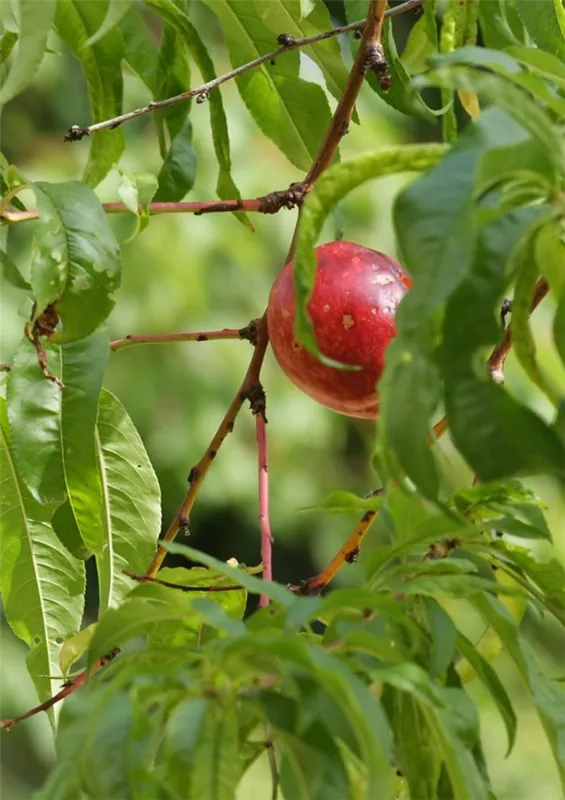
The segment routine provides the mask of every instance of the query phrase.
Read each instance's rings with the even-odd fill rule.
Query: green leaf
[[[4,613],[12,631],[31,648],[27,656],[27,665],[41,701],[49,699],[61,686],[59,660],[60,643],[79,629],[83,611],[85,580],[84,565],[65,550],[53,532],[49,520],[52,510],[40,505],[31,497],[18,472],[13,455],[4,399],[0,399],[0,429],[2,483],[0,541],[2,556],[0,563],[0,585]]]
[[[21,479],[35,500],[45,505],[62,503],[66,496],[66,487],[63,468],[60,435],[61,389],[52,381],[45,378],[40,369],[35,348],[28,339],[24,338],[15,352],[7,386],[7,404],[10,423],[13,456]],[[58,350],[49,347],[49,367],[53,372],[55,364],[59,366]]]
[[[74,635],[67,637],[61,647],[59,658],[60,667],[64,677],[66,677],[74,663],[79,660],[89,647],[96,625],[97,624],[93,623]]]
[[[112,29],[118,25],[122,19],[128,12],[134,0],[109,0],[106,15],[101,25],[95,33],[84,43],[83,48],[91,47],[109,33]]]
[[[39,4],[33,0],[20,0],[19,5],[20,26],[17,55],[13,62],[0,90],[0,109],[8,102],[23,91],[32,81],[40,66],[46,51],[47,38],[50,31],[55,13],[56,0],[43,0]]]
[[[173,26],[165,22],[162,35],[155,76],[153,76],[154,84],[153,96],[155,100],[160,100],[181,94],[189,88],[191,83],[191,73],[185,45],[182,34]],[[190,98],[183,102],[174,104],[161,110],[155,111],[155,121],[157,129],[160,151],[163,158],[167,155],[167,142],[171,142],[182,132],[192,105],[192,99]]]
[[[267,63],[240,76],[236,81],[243,100],[262,132],[275,143],[294,166],[301,170],[308,171],[318,151],[330,121],[330,109],[322,88],[299,78],[299,51],[292,51],[276,61],[275,65]],[[254,0],[206,0],[207,4],[220,20],[226,39],[233,67],[237,67],[262,55],[273,49],[275,37],[257,14]]]
[[[192,797],[192,772],[194,768],[198,751],[199,743],[203,735],[204,726],[213,714],[213,702],[202,698],[192,698],[183,701],[177,705],[168,720],[166,730],[165,750],[167,761],[169,778],[174,789],[179,797]],[[208,786],[203,796],[208,796]]]
[[[115,304],[115,293],[121,282],[121,260],[118,246],[99,200],[85,184],[74,182],[55,184],[41,182],[33,185],[40,215],[40,222],[36,232],[35,247],[31,270],[31,284],[36,298],[35,321],[51,304],[59,316],[62,329],[51,336],[52,341],[67,342],[83,338],[93,332],[108,316]]]
[[[439,675],[446,670],[453,659],[455,651],[457,631],[451,618],[433,598],[425,598],[423,600],[432,641],[431,661],[429,670],[432,677]]]
[[[14,445],[15,457],[23,479],[36,500],[45,504],[63,502],[67,493],[80,535],[87,549],[91,551],[102,548],[104,541],[102,522],[98,509],[101,503],[101,487],[96,462],[94,436],[99,395],[109,353],[109,341],[107,333],[96,333],[87,338],[51,351],[50,368],[55,363],[55,370],[65,384],[63,390],[43,375],[38,365],[35,347],[28,339],[21,340],[8,381],[8,412]]]
[[[261,7],[261,21],[270,30],[273,47],[276,46],[277,35],[284,32],[294,38],[308,37],[332,29],[332,23],[329,12],[321,0],[312,1],[311,9],[308,14],[302,14],[299,0],[273,0]],[[308,54],[318,66],[322,72],[328,89],[333,96],[339,100],[347,82],[347,71],[343,62],[337,37],[333,37],[313,44],[308,49]]]
[[[98,31],[104,22],[108,8],[107,0],[90,0],[86,3],[79,0],[58,0],[55,23],[58,34],[82,65],[86,80],[92,113],[92,122],[97,122],[117,116],[122,113],[123,86],[121,64],[124,47],[122,37],[118,28],[114,28],[92,46],[86,46],[88,39]],[[83,178],[90,186],[97,186],[119,159],[125,147],[123,131],[119,128],[102,132],[90,137],[90,151]]]
[[[131,579],[122,573],[127,569],[135,574],[144,573],[154,554],[161,526],[160,487],[142,441],[126,411],[116,397],[106,390],[101,393],[97,425],[96,448],[103,493],[103,501],[100,509],[104,522],[104,547],[97,556],[100,606],[101,610],[118,605],[132,585]]]
[[[197,590],[199,586],[207,589],[211,587],[220,590],[211,592],[205,591],[201,592],[191,591],[190,596],[194,598],[198,597],[211,599],[222,607],[229,616],[239,620],[243,619],[246,607],[247,597],[247,592],[225,576],[216,574],[212,569],[195,567],[189,569],[182,567],[164,568],[159,570],[159,580],[180,586],[188,587],[192,590]],[[229,591],[220,591],[228,587],[237,587],[237,590]]]
[[[507,731],[508,739],[508,748],[506,756],[510,755],[515,743],[517,723],[516,715],[503,683],[494,669],[471,642],[461,632],[457,632],[457,646],[461,654],[470,664],[478,678],[489,692],[498,709]]]
[[[231,176],[231,160],[228,127],[221,94],[219,90],[211,91],[208,100],[212,138],[215,152],[219,167],[219,173],[217,187],[218,196],[222,199],[233,199],[241,197],[240,193]],[[187,47],[190,51],[204,80],[209,82],[217,78],[213,62],[208,53],[207,49],[195,28],[186,15],[182,14],[174,4],[165,0],[147,0],[150,4],[182,34]],[[248,227],[252,227],[246,214],[239,213],[235,215]]]
[[[86,546],[81,536],[72,507],[68,499],[55,510],[51,519],[51,523],[56,534],[62,544],[74,557],[85,561],[92,555],[92,551]]]
[[[468,279],[448,302],[443,327],[443,374],[445,381],[445,398],[451,433],[455,444],[482,481],[487,482],[520,475],[562,471],[565,454],[557,436],[538,416],[520,404],[500,386],[493,383],[483,371],[483,376],[477,376],[476,353],[494,345],[499,337],[499,328],[496,322],[495,311],[507,280],[505,268],[513,247],[540,212],[533,209],[522,209],[505,215],[483,228]]]
[[[410,790],[410,796],[422,800],[434,800],[438,797],[436,789],[441,765],[441,761],[435,745],[435,741],[415,698],[406,692],[394,691],[393,698],[394,705],[393,724],[398,752],[398,766],[401,770]]]
[[[489,626],[495,631],[501,640],[506,651],[515,664],[530,693],[554,755],[559,772],[562,786],[565,787],[565,707],[562,690],[547,678],[541,670],[530,647],[522,638],[508,612],[493,598],[486,595],[478,595],[470,600]]]
[[[478,4],[479,22],[483,40],[486,47],[501,50],[508,46],[524,44],[524,30],[517,13],[514,3],[510,4],[504,0],[481,0]]]
[[[392,21],[385,18],[382,34],[382,43],[385,57],[388,65],[387,72],[390,76],[390,87],[387,92],[383,90],[375,73],[369,72],[367,78],[369,85],[391,107],[405,114],[416,116],[431,120],[438,114],[428,106],[414,89],[404,59],[399,58],[394,38]],[[352,22],[367,16],[368,8],[368,3],[350,0],[344,5],[348,21]],[[427,9],[424,23],[426,34],[433,38],[433,31],[430,18],[431,10]],[[435,41],[432,52],[437,52],[437,31]],[[353,45],[354,52],[358,51],[358,46]]]
[[[509,47],[504,51],[521,63],[526,65],[533,72],[545,78],[553,81],[561,86],[565,86],[565,65],[561,59],[551,54],[535,48],[517,47]]]
[[[482,115],[478,122],[468,128],[438,165],[398,196],[394,209],[394,222],[406,266],[414,281],[411,289],[400,304],[396,316],[398,335],[388,348],[385,372],[380,382],[381,400],[381,431],[385,445],[392,449],[402,468],[427,497],[436,498],[438,490],[438,474],[428,443],[430,418],[441,397],[440,373],[433,352],[438,343],[438,328],[442,306],[464,278],[471,265],[476,234],[472,195],[475,167],[482,153],[490,148],[505,144],[515,136],[523,137],[521,129],[495,108]],[[400,399],[407,396],[414,399],[409,405]]]
[[[27,291],[31,291],[31,284],[24,278],[15,262],[14,262],[3,249],[0,253],[0,265],[2,272],[2,278],[8,283],[15,288]]]
[[[235,568],[207,554],[177,542],[169,542],[163,541],[162,545],[170,552],[184,556],[197,563],[203,564],[216,572],[226,576],[235,583],[242,586],[251,594],[264,594],[278,605],[284,607],[291,605],[296,599],[295,595],[283,586],[271,581],[264,581],[250,574],[242,569]]]
[[[559,57],[562,61],[565,60],[565,12],[561,0],[539,0],[535,4],[526,2],[516,2],[515,7],[528,33],[539,48]]]
[[[335,206],[349,193],[367,181],[381,176],[414,170],[423,170],[438,162],[445,150],[441,145],[410,145],[402,147],[387,148],[351,159],[328,170],[320,179],[308,195],[302,208],[296,243],[294,282],[297,304],[295,327],[296,335],[308,350],[319,357],[312,326],[306,310],[316,275],[316,260],[313,250],[325,221]]]
[[[550,219],[539,231],[535,239],[534,248],[536,261],[541,274],[545,275],[556,298],[560,298],[565,292],[565,227],[558,220]]]
[[[239,752],[238,725],[235,702],[228,697],[223,705],[217,704],[209,704],[201,724],[193,763],[190,775],[190,800],[199,800],[204,797],[213,800],[234,800],[235,791],[241,775]]]
[[[565,290],[559,298],[553,324],[553,339],[562,362],[565,366]]]
[[[434,16],[433,26],[430,25],[430,19],[429,14],[420,18],[413,26],[408,37],[401,59],[402,63],[407,71],[412,74],[417,74],[424,71],[427,66],[427,60],[429,56],[437,53],[437,30]]]
[[[120,21],[119,28],[123,38],[124,45],[123,56],[124,60],[139,77],[153,94],[156,90],[156,83],[159,67],[159,53],[155,41],[136,8],[131,6],[127,12]]]
[[[361,753],[361,758],[367,769],[366,797],[390,797],[392,750],[392,742],[385,714],[379,702],[374,695],[347,666],[321,649],[310,646],[310,653],[316,672],[316,679],[333,698],[339,706],[355,733]]]
[[[344,491],[334,491],[323,501],[317,505],[301,509],[303,511],[325,510],[331,513],[342,513],[346,512],[361,513],[368,511],[379,511],[383,501],[382,496],[361,497],[350,492]]]
[[[4,30],[0,38],[0,65],[4,63],[10,55],[18,40],[18,33],[8,30]]]
[[[350,796],[351,788],[346,768],[340,751],[335,742],[334,734],[318,721],[309,727],[300,731],[298,736],[283,730],[277,737],[277,743],[280,739],[282,755],[280,767],[280,780],[284,796],[302,800],[338,800]]]
[[[155,202],[168,201],[180,201],[193,186],[196,174],[196,155],[192,143],[192,123],[187,119],[183,128],[174,138],[168,151],[158,176],[158,187],[155,197]]]

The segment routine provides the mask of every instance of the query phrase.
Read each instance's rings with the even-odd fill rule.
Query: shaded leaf
[[[0,264],[2,272],[2,278],[8,283],[15,288],[27,291],[31,291],[31,284],[24,278],[16,264],[3,249],[0,253]]]
[[[24,90],[33,79],[40,66],[46,51],[47,38],[51,28],[57,4],[55,0],[44,0],[40,3],[30,0],[19,0],[19,13],[20,25],[17,54],[6,77],[0,90],[0,108]],[[7,43],[3,36],[2,46],[3,56]],[[12,33],[11,45],[16,44]]]
[[[345,512],[362,513],[369,510],[377,510],[381,507],[383,500],[382,496],[361,497],[350,492],[344,491],[334,491],[323,501],[317,505],[301,509],[303,511],[325,510],[331,513],[341,513]]]
[[[125,570],[144,574],[154,554],[161,526],[160,487],[141,439],[126,411],[117,398],[104,389],[101,396],[97,423],[96,452],[103,488],[103,501],[100,509],[104,522],[104,548],[97,557],[100,605],[101,610],[118,605],[132,585],[132,580],[123,574]]]
[[[85,46],[88,39],[100,29],[106,16],[108,4],[105,0],[90,0],[86,3],[79,0],[58,0],[55,21],[56,28],[59,35],[82,65],[87,83],[89,97],[92,113],[92,122],[97,122],[117,116],[122,113],[123,86],[121,64],[123,52],[123,40],[119,28],[114,28],[92,46]],[[108,130],[91,137],[89,156],[83,177],[84,181],[92,186],[96,186],[119,159],[125,147],[123,131],[119,128],[114,130]]]
[[[167,201],[180,201],[193,186],[196,174],[196,154],[192,145],[192,126],[190,120],[186,120],[182,129],[174,138],[168,151],[158,176],[158,187],[154,198],[156,202]]]
[[[121,282],[121,260],[118,246],[98,198],[85,184],[77,182],[56,184],[41,182],[33,185],[40,215],[31,270],[31,284],[36,298],[35,320],[52,304],[59,317],[63,328],[51,336],[52,341],[65,342],[83,338],[94,331],[108,316],[115,304],[115,293]]]
[[[519,2],[514,5],[528,33],[539,48],[557,56],[563,61],[565,57],[565,11],[561,0],[539,0],[535,4]]]
[[[303,81],[299,76],[299,53],[293,50],[278,60],[275,65],[267,64],[241,75],[236,81],[243,100],[262,132],[275,143],[293,165],[302,170],[308,170],[317,153],[330,120],[330,109],[323,91],[319,86]],[[225,35],[233,67],[237,67],[254,59],[273,49],[275,37],[257,14],[253,0],[206,0],[210,8],[219,18]]]
[[[121,20],[127,13],[132,5],[133,0],[109,0],[107,11],[103,21],[101,25],[95,33],[84,43],[83,47],[90,47],[101,39],[115,27],[119,24]]]
[[[4,399],[0,399],[2,494],[0,540],[2,555],[0,563],[0,586],[4,613],[11,628],[30,648],[27,657],[27,665],[41,701],[45,701],[61,687],[59,660],[60,643],[79,629],[83,611],[85,580],[84,565],[69,554],[57,539],[49,523],[52,510],[37,503],[30,495],[19,475],[13,456]]]

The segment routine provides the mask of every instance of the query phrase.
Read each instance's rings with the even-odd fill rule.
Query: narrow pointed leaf
[[[104,390],[100,398],[96,443],[96,453],[100,472],[103,494],[101,513],[103,517],[105,540],[104,548],[97,557],[100,605],[101,609],[118,605],[124,596],[133,586],[132,580],[123,574],[126,569],[136,574],[144,574],[154,554],[161,525],[160,490],[158,482],[140,437],[121,403],[109,392]]]
[[[64,639],[78,631],[82,619],[85,583],[84,565],[68,553],[56,537],[49,522],[51,510],[37,503],[30,495],[18,473],[12,452],[4,399],[0,403],[1,425],[1,472],[2,478],[0,543],[2,554],[0,565],[0,585],[4,612],[12,630],[31,648],[27,657],[27,665],[41,701],[45,701],[60,688],[59,650]]]

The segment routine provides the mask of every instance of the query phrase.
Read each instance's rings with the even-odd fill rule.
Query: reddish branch
[[[297,183],[284,190],[276,190],[258,198],[215,201],[157,202],[149,203],[146,209],[140,205],[137,212],[142,213],[146,210],[151,216],[176,213],[191,213],[198,216],[209,213],[220,213],[241,211],[268,214],[275,214],[282,209],[293,209],[301,204],[305,194],[305,189],[302,183]],[[12,224],[40,219],[38,209],[24,210],[11,210],[3,209],[0,215],[1,219]],[[106,212],[112,214],[131,213],[130,209],[121,202],[109,202],[101,204]]]
[[[501,386],[504,382],[504,365],[512,347],[511,328],[507,325],[501,342],[495,348],[488,361],[488,367],[490,375],[493,381]],[[531,306],[531,312],[533,312],[549,292],[550,287],[545,277],[543,277],[537,282]]]
[[[145,335],[130,335],[110,343],[110,349],[114,352],[134,345],[147,344],[156,344],[180,342],[202,342],[233,339],[246,340],[255,345],[257,336],[257,320],[253,320],[246,326],[239,329],[225,329],[213,331],[201,331],[186,333],[180,333]]]

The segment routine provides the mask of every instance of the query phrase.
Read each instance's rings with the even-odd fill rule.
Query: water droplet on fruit
[[[382,274],[378,274],[380,275],[377,275],[373,282],[379,285],[384,286],[389,284],[393,282],[393,278],[390,276]]]

